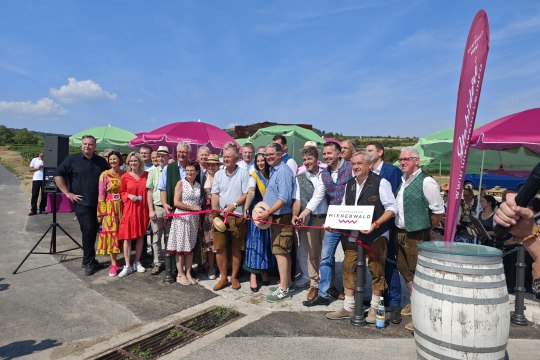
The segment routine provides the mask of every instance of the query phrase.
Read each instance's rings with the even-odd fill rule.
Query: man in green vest
[[[411,147],[401,148],[399,162],[403,174],[402,182],[396,197],[398,208],[398,212],[395,219],[397,233],[395,244],[397,255],[398,268],[406,282],[411,296],[412,294],[412,287],[419,250],[417,244],[422,241],[427,241],[431,239],[432,228],[439,224],[444,213],[444,202],[441,195],[439,186],[434,179],[420,169],[419,164],[419,155],[417,150]],[[401,315],[411,316],[411,305],[407,304],[401,311]],[[405,327],[409,332],[414,330],[413,324],[409,322]]]

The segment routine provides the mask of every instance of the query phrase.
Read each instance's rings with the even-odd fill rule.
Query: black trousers
[[[97,219],[97,206],[83,206],[74,204],[73,208],[77,217],[82,235],[83,257],[82,264],[85,266],[95,261],[95,245],[97,234],[99,230],[99,225]]]
[[[43,181],[41,180],[34,180],[32,183],[31,209],[32,212],[37,212],[37,201],[40,193],[41,191],[41,197],[39,206],[39,210],[43,212],[46,210],[47,202],[47,195],[43,190]]]

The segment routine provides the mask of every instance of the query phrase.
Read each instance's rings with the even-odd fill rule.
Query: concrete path
[[[333,357],[340,358],[415,358],[414,338],[403,327],[408,318],[401,325],[392,325],[380,332],[373,327],[355,328],[346,321],[328,321],[323,314],[341,306],[339,300],[326,307],[307,308],[301,305],[308,290],[297,291],[293,298],[277,304],[269,304],[264,299],[269,290],[263,287],[259,293],[251,293],[246,276],[239,291],[228,288],[215,294],[211,289],[215,283],[200,275],[201,283],[195,286],[164,285],[160,276],[153,276],[148,273],[131,275],[122,279],[108,277],[105,269],[90,277],[84,276],[81,266],[81,250],[76,250],[60,255],[31,255],[16,275],[12,272],[53,221],[50,215],[27,216],[30,200],[24,196],[19,181],[0,165],[0,215],[0,240],[3,246],[0,257],[0,359],[88,358],[194,315],[214,306],[231,305],[243,313],[244,317],[197,340],[165,357],[169,359],[214,357],[222,359],[245,358],[313,359]],[[512,326],[509,348],[510,359],[537,359],[540,352],[540,330],[524,327]],[[73,214],[58,214],[58,222],[79,242],[80,230]],[[60,232],[56,235],[58,251],[74,247],[73,242]],[[526,316],[530,318],[533,312],[540,312],[537,302],[527,300]],[[51,239],[50,232],[43,240],[38,250],[48,252]],[[104,257],[100,257],[101,263],[108,260]]]

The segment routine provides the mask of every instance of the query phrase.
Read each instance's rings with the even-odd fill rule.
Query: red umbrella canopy
[[[504,149],[522,146],[537,153],[540,153],[540,108],[534,108],[510,115],[491,122],[474,130],[471,139],[471,147],[480,150],[491,150]]]
[[[145,144],[155,148],[159,146],[164,145],[168,147],[171,153],[175,153],[177,144],[181,142],[185,142],[197,147],[208,145],[213,153],[219,153],[226,142],[231,142],[236,143],[232,137],[228,135],[225,131],[213,125],[202,122],[175,122],[145,133],[139,133],[136,138],[130,141],[129,146],[136,147]]]

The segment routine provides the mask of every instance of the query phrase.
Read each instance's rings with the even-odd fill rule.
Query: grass
[[[143,359],[147,360],[152,358],[152,350],[153,349],[149,348],[143,351],[138,344],[137,346],[132,349],[131,349],[130,353],[142,359]]]

